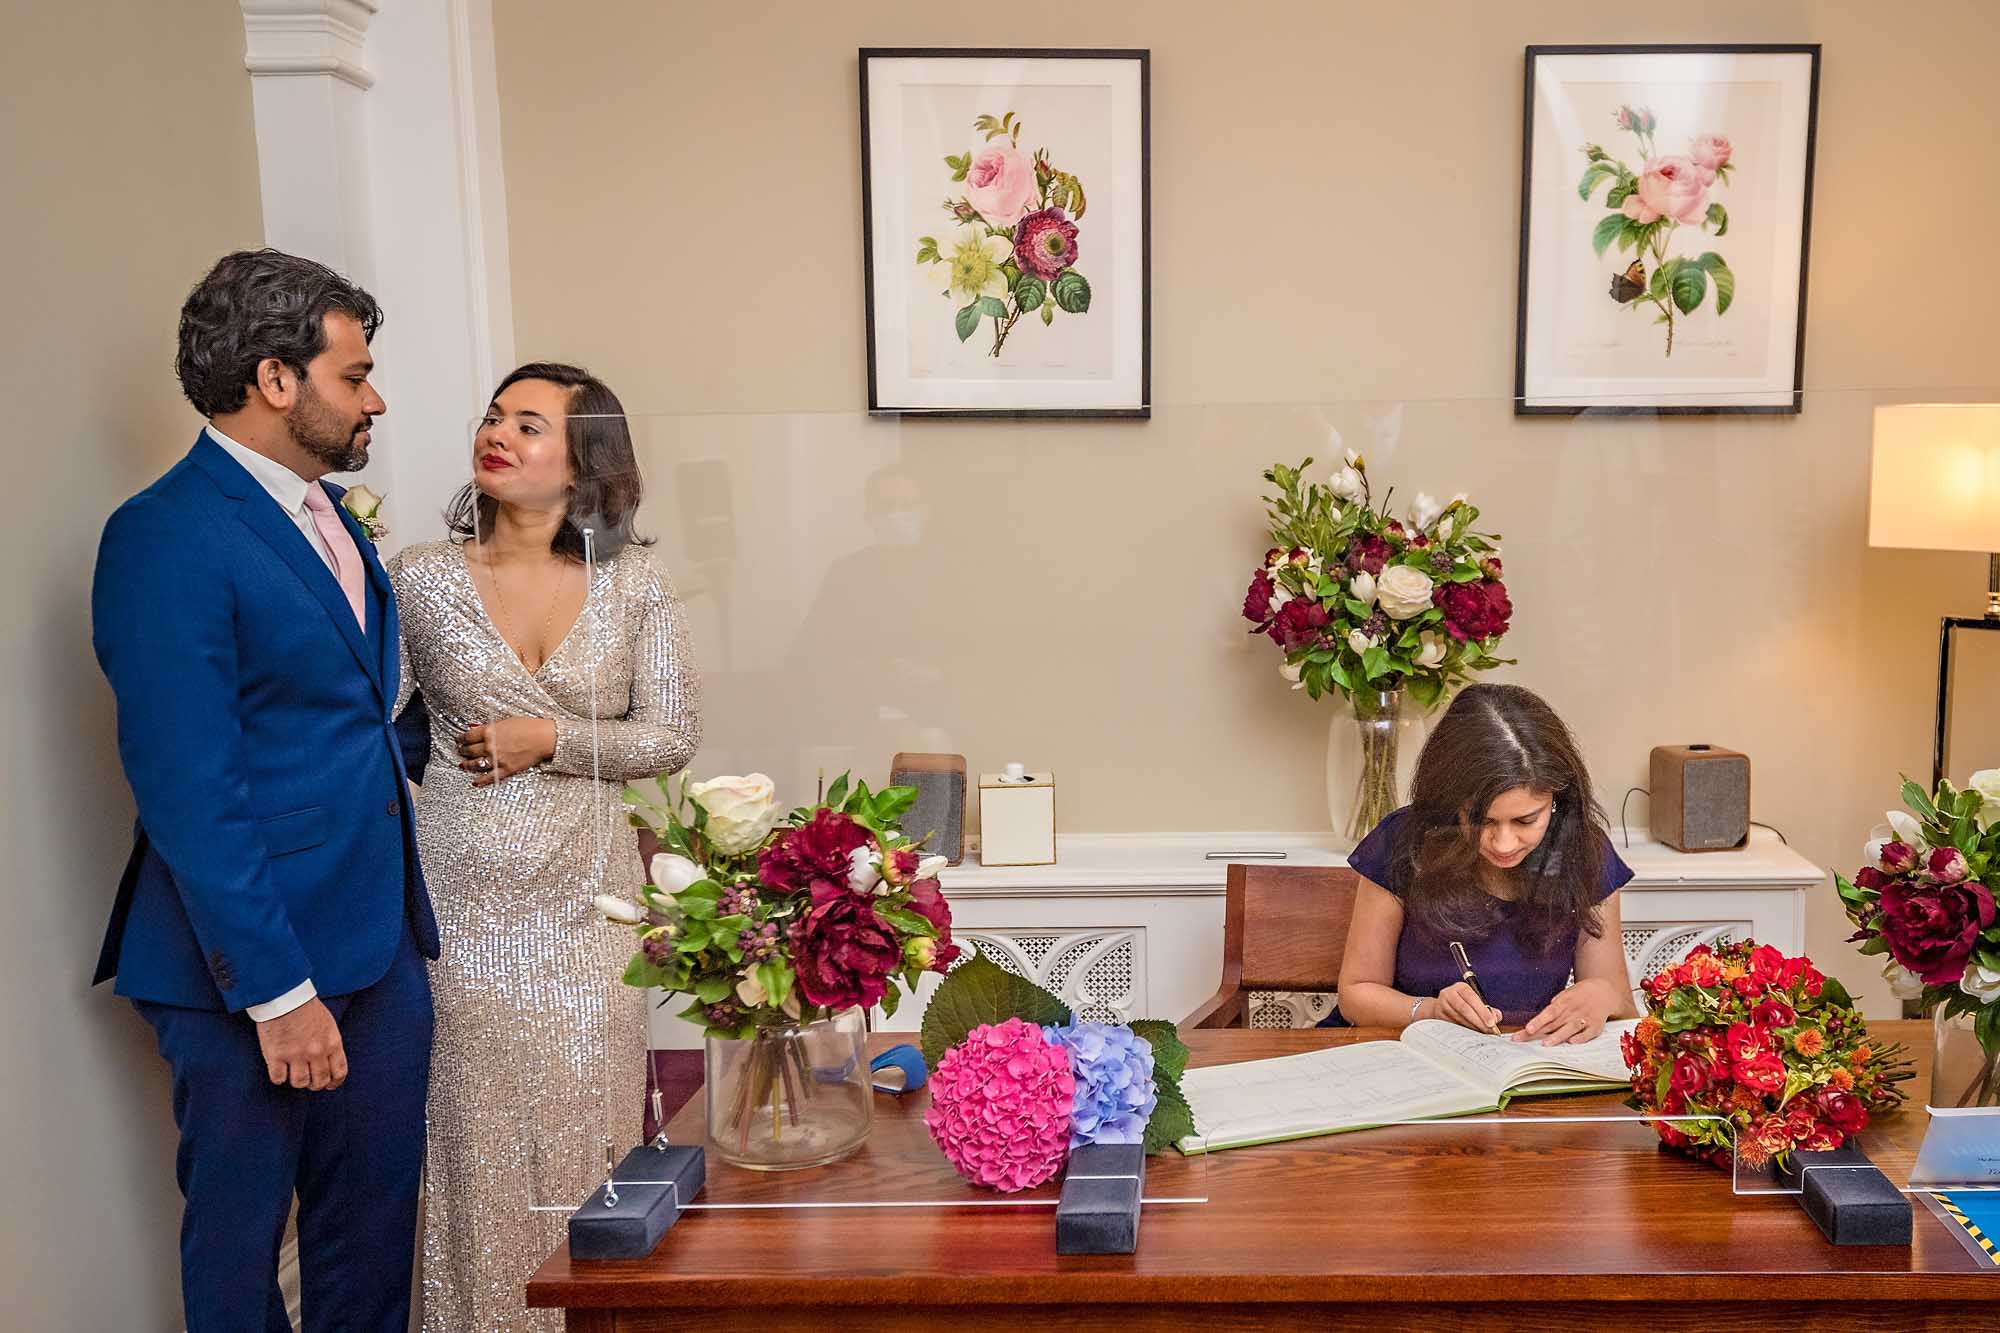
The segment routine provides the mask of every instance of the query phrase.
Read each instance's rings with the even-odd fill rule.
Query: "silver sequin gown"
[[[531,674],[507,646],[483,607],[457,542],[406,547],[389,564],[404,636],[401,704],[420,687],[432,717],[430,759],[414,809],[420,854],[439,923],[442,956],[432,967],[436,1020],[429,1102],[423,1254],[423,1328],[429,1333],[561,1328],[560,1312],[524,1310],[523,1285],[564,1234],[563,1212],[531,1212],[532,1206],[574,1207],[601,1178],[605,1141],[621,1156],[641,1134],[647,1044],[645,994],[620,983],[633,937],[599,918],[591,902],[598,891],[635,897],[643,872],[620,798],[624,783],[684,768],[700,740],[699,692],[680,603],[643,548],[631,547],[599,565],[584,612],[541,669]],[[456,738],[469,726],[509,716],[552,717],[559,735],[554,759],[485,789],[457,766]],[[591,674],[595,675],[597,750],[593,780]]]

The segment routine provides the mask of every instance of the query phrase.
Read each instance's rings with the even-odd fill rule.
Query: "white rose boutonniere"
[[[379,544],[389,533],[380,515],[383,497],[364,485],[357,485],[347,489],[342,498],[341,505],[361,527],[365,536],[373,543]]]

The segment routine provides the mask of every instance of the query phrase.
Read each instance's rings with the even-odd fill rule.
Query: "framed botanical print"
[[[1145,417],[1150,415],[1148,52],[1142,50],[924,49],[860,50],[863,230],[869,410],[873,413],[966,417]]]
[[[1797,413],[1801,408],[1807,268],[1820,47],[1717,44],[1713,46],[1536,46],[1527,48],[1515,401],[1516,414],[1643,413],[1648,414]]]

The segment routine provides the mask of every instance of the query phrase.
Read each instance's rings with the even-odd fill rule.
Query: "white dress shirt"
[[[307,488],[320,483],[302,478],[282,464],[235,441],[211,424],[206,428],[208,435],[253,477],[298,527],[311,546],[337,575],[337,565],[306,507]],[[245,1011],[254,1022],[262,1023],[281,1017],[317,997],[315,984],[308,978],[287,992],[267,1002],[247,1006]]]

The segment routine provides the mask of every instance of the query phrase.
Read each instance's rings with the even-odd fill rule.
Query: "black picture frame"
[[[1513,409],[1516,416],[1564,416],[1597,415],[1637,416],[1798,415],[1803,408],[1803,376],[1818,107],[1822,48],[1818,43],[1716,43],[1698,44],[1531,45],[1525,48],[1523,83],[1521,205],[1518,263],[1516,350]],[[1782,387],[1743,391],[1771,398],[1784,395],[1783,402],[1729,402],[1726,393],[1716,394],[1718,401],[1694,403],[1686,401],[1577,403],[1540,402],[1531,400],[1560,395],[1538,393],[1529,380],[1530,317],[1533,276],[1537,76],[1537,61],[1551,56],[1644,56],[1747,55],[1804,56],[1808,63],[1803,146],[1803,188],[1800,204],[1796,305],[1791,341],[1791,374],[1788,394]],[[1639,395],[1619,393],[1621,400]]]
[[[1020,420],[1104,419],[1146,420],[1151,417],[1150,94],[1150,50],[1123,48],[865,47],[858,50],[861,184],[867,409],[871,416],[894,418]],[[931,404],[886,401],[879,337],[875,161],[871,122],[871,63],[899,59],[988,61],[995,60],[1050,60],[1135,61],[1137,68],[1138,126],[1138,345],[1137,392],[1132,401],[1094,406]]]

